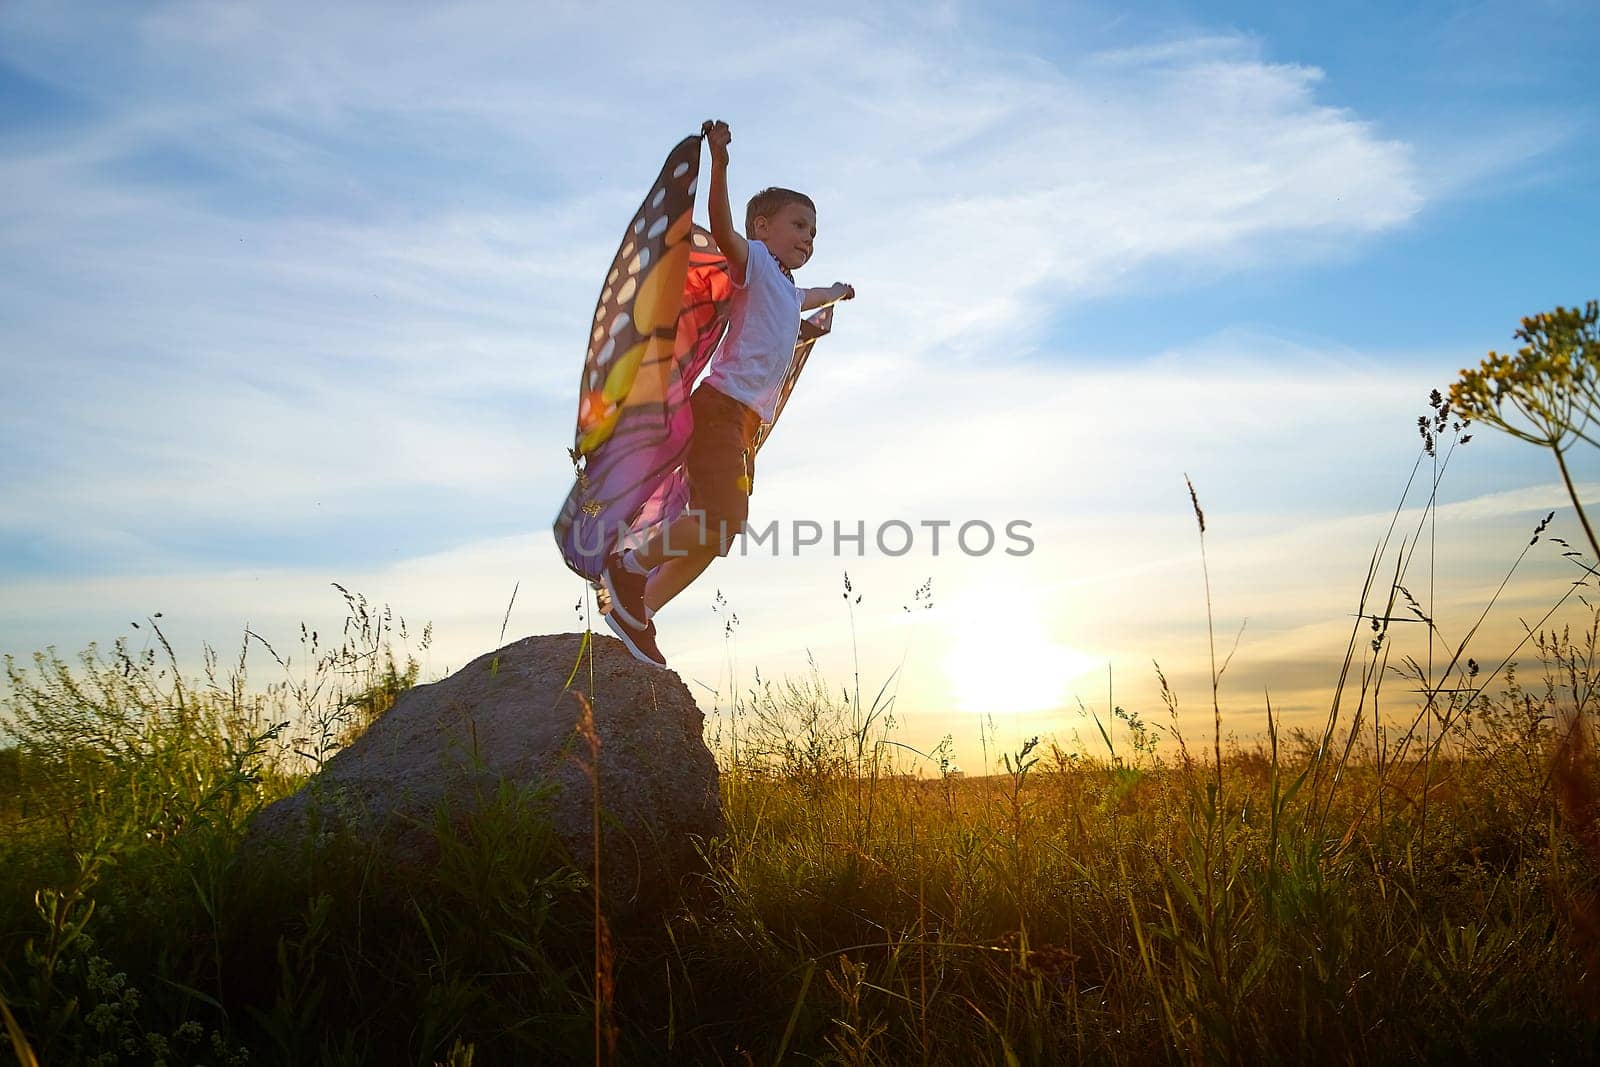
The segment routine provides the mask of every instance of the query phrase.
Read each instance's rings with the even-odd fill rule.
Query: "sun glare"
[[[962,596],[947,613],[951,641],[943,663],[954,708],[962,712],[1003,714],[1046,711],[1062,706],[1070,699],[1069,684],[1077,678],[1104,669],[1104,662],[1082,651],[1052,639],[1040,605],[1023,600],[1007,603],[1002,617],[996,617],[992,592],[982,597]]]

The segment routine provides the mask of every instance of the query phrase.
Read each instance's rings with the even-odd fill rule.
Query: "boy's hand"
[[[711,233],[719,249],[728,261],[729,273],[735,284],[743,285],[747,274],[748,246],[746,239],[734,226],[727,188],[728,145],[731,141],[731,132],[727,124],[719,120],[708,120],[702,124],[702,132],[710,150],[712,163],[707,204]]]
[[[849,284],[841,282],[836,282],[832,287],[833,291],[837,293],[836,300],[849,300],[855,298],[855,290]]]
[[[727,123],[720,120],[707,120],[702,125],[702,132],[706,139],[713,163],[727,166],[729,159],[728,146],[731,141],[731,131]]]

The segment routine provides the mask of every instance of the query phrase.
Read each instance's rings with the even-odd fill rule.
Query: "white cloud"
[[[1045,326],[1076,303],[1156,285],[1165,271],[1189,278],[1332,255],[1409,222],[1433,194],[1417,151],[1321,98],[1317,69],[1267,61],[1253,42],[1207,35],[1148,47],[1052,56],[986,38],[956,5],[934,26],[870,15],[813,20],[800,43],[746,6],[702,4],[673,15],[742,45],[717,55],[673,42],[636,9],[474,4],[396,14],[383,7],[107,6],[93,17],[20,2],[0,12],[0,59],[84,103],[78,116],[0,144],[0,261],[13,281],[1,298],[0,359],[10,380],[0,446],[7,505],[0,532],[57,568],[86,559],[159,577],[7,580],[0,634],[9,649],[80,638],[165,605],[215,633],[269,615],[285,626],[312,611],[327,580],[346,579],[436,622],[456,664],[493,637],[511,583],[524,582],[514,628],[569,628],[573,583],[550,550],[547,525],[562,497],[583,328],[620,227],[672,141],[714,113],[734,124],[734,196],[774,182],[811,190],[822,210],[818,258],[802,280],[857,284],[764,460],[755,503],[762,514],[944,517],[1030,508],[1057,543],[1008,575],[1070,594],[1120,636],[1062,635],[1077,648],[1121,648],[1132,597],[1157,589],[1188,534],[1178,474],[1192,472],[1218,515],[1293,505],[1310,517],[1349,510],[1368,467],[1387,476],[1423,383],[1318,341],[1226,333],[1117,371],[1069,366],[1092,353],[1040,352]],[[304,556],[255,573],[196,568],[171,535],[189,527],[302,536],[334,511],[374,543],[372,564],[346,576]],[[801,627],[836,564],[719,563],[729,579],[762,590],[743,641],[785,655],[836,623]],[[388,567],[377,516],[412,506],[422,493],[468,515],[527,514],[530,534]],[[667,642],[704,676],[719,662],[715,619]],[[879,588],[922,580],[910,563],[879,569]],[[1339,500],[1318,500],[1307,481],[1334,479]]]
[[[1406,150],[1310,96],[1315,71],[1263,63],[1239,40],[1204,40],[1180,50],[1121,53],[1064,70],[1036,58],[995,51],[919,52],[919,41],[842,19],[816,27],[830,45],[799,65],[780,61],[788,46],[755,33],[732,70],[663,57],[612,85],[569,42],[590,39],[613,55],[649,54],[654,29],[610,12],[516,17],[516,9],[479,4],[397,20],[352,7],[302,20],[245,8],[160,9],[142,18],[120,11],[97,29],[124,42],[115,63],[90,71],[77,27],[25,4],[9,15],[32,35],[6,58],[34,75],[95,97],[107,117],[4,160],[28,226],[10,237],[15,257],[93,279],[101,307],[166,361],[192,361],[197,336],[216,360],[272,342],[287,375],[330,350],[377,371],[413,371],[453,349],[491,357],[455,369],[457,386],[511,381],[521,354],[524,384],[564,390],[568,321],[577,323],[616,231],[672,134],[691,129],[704,97],[739,102],[738,184],[793,179],[817,190],[827,229],[816,269],[859,277],[864,295],[850,328],[863,347],[933,357],[952,350],[1010,353],[1059,301],[1104,291],[1140,265],[1165,258],[1245,263],[1252,240],[1381,229],[1401,221],[1420,204]],[[221,188],[197,189],[185,178],[126,180],[114,165],[144,153],[174,150],[216,169]],[[709,6],[698,17],[748,31],[749,14]],[[611,120],[571,122],[575,105]],[[1361,190],[1360,198],[1334,200],[1328,186]],[[419,372],[418,388],[442,381]]]

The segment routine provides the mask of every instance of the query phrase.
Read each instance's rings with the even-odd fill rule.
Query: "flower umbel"
[[[1564,455],[1578,440],[1600,448],[1592,427],[1600,410],[1600,302],[1590,300],[1582,310],[1557,306],[1553,311],[1524,318],[1514,337],[1525,343],[1512,357],[1491,351],[1476,369],[1464,369],[1449,391],[1449,406],[1467,419],[1488,424],[1522,440],[1549,448],[1554,454],[1571,500],[1596,556],[1600,558],[1600,545],[1579,500]]]
[[[1590,301],[1582,311],[1558,306],[1554,311],[1525,318],[1514,336],[1525,343],[1513,357],[1491,351],[1477,369],[1463,369],[1460,380],[1450,386],[1449,405],[1468,420],[1487,423],[1525,441],[1564,450],[1579,439],[1600,447],[1590,430],[1600,408],[1600,302]]]

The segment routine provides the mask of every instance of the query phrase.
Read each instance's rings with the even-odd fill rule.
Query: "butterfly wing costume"
[[[652,531],[686,511],[690,491],[684,467],[694,426],[689,394],[725,334],[733,287],[726,261],[709,232],[692,222],[702,137],[690,136],[673,148],[651,189],[628,226],[604,284],[594,317],[580,389],[577,424],[570,454],[576,479],[554,524],[554,536],[567,566],[586,579],[597,584],[607,556],[622,542],[642,545]],[[758,449],[769,435],[816,340],[831,328],[832,309],[824,308],[802,320],[794,354],[779,393],[773,421],[760,426],[754,445]]]

